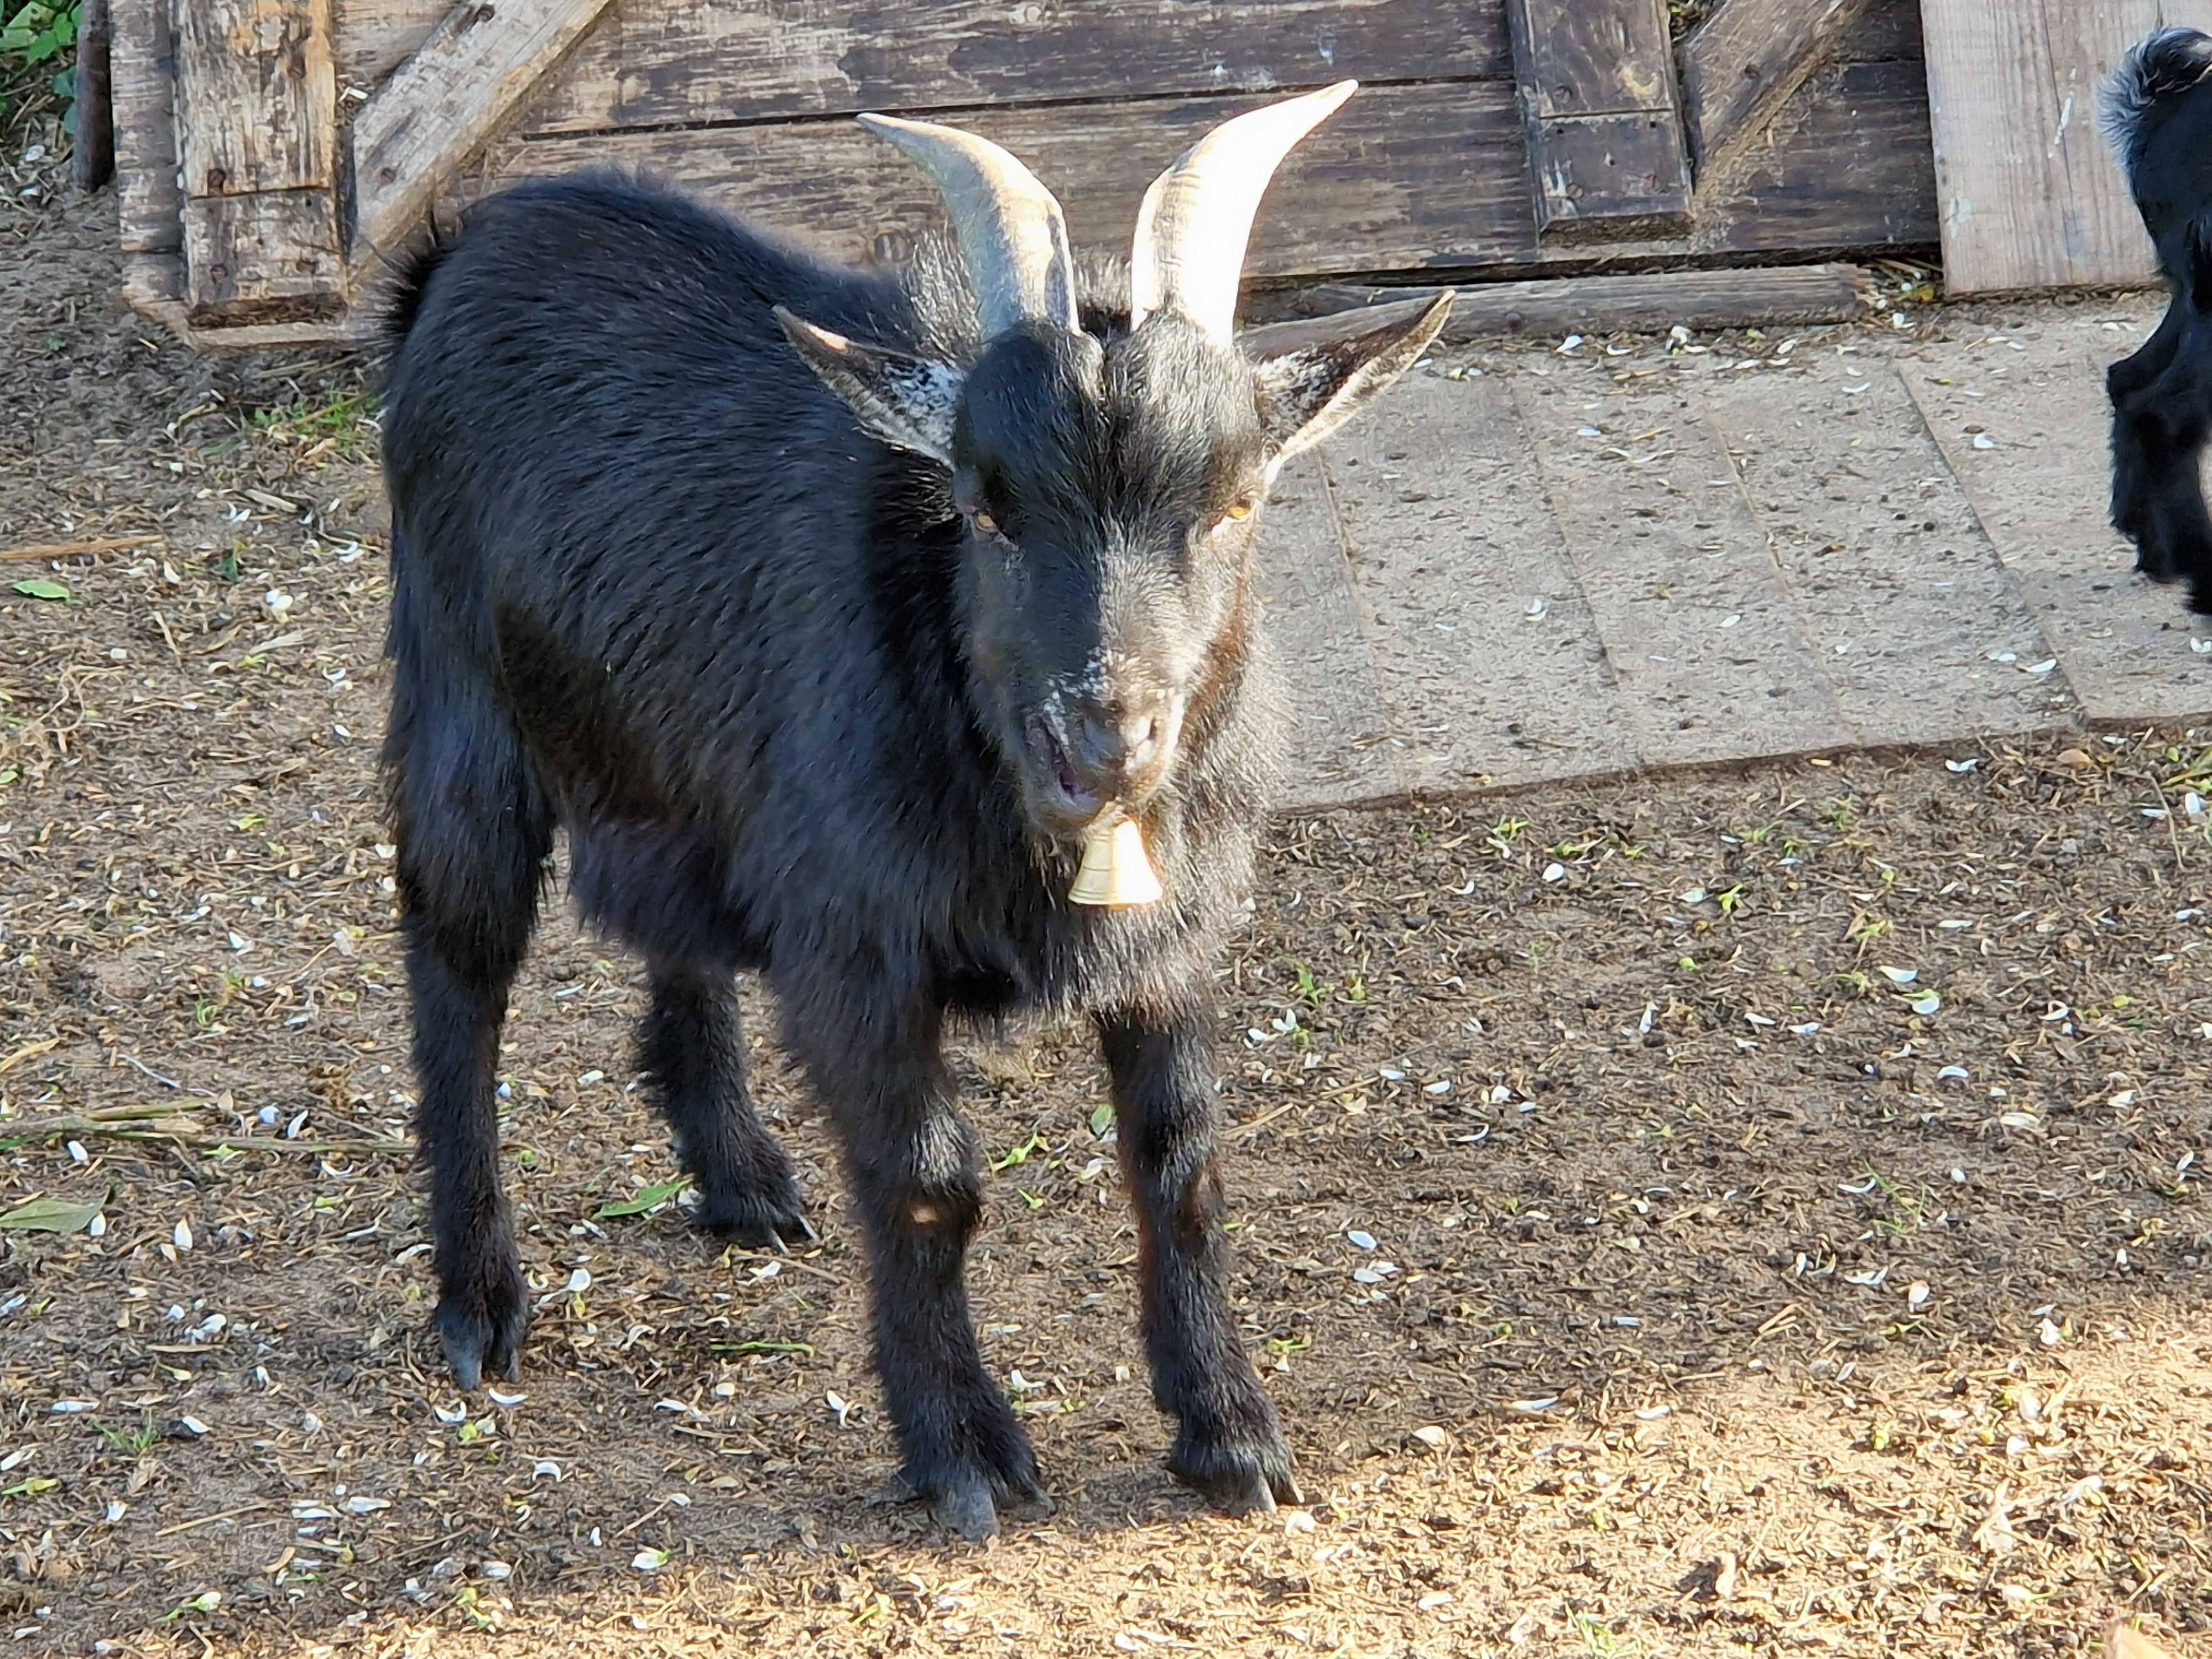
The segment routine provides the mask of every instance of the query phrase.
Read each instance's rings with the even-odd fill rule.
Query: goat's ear
[[[951,467],[954,418],[963,377],[950,367],[857,342],[812,325],[777,306],[773,313],[798,354],[833,393],[849,407],[868,431],[890,446],[919,453]]]
[[[1426,303],[1405,302],[1377,309],[1389,314],[1366,318],[1359,313],[1250,331],[1241,338],[1243,349],[1255,356],[1263,428],[1270,453],[1270,471],[1324,440],[1392,384],[1421,356],[1442,330],[1455,296],[1448,289]]]

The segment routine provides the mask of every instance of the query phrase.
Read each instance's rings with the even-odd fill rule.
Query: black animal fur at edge
[[[2212,529],[2202,489],[2198,460],[2212,427],[2212,38],[2191,28],[2170,27],[2147,38],[2130,54],[2106,88],[2104,120],[2145,226],[2154,241],[2171,298],[2162,322],[2138,351],[2110,367],[2106,381],[2112,408],[2112,523],[2137,548],[2137,568],[2159,582],[2188,581],[2191,609],[2212,614]]]

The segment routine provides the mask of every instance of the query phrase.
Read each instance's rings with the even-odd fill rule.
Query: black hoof
[[[1243,1421],[1207,1434],[1186,1427],[1169,1455],[1170,1471],[1216,1508],[1233,1515],[1273,1512],[1280,1504],[1302,1504],[1304,1501],[1293,1472],[1292,1461],[1272,1407],[1261,1398],[1255,1407],[1239,1413]]]
[[[490,1271],[477,1285],[448,1287],[434,1317],[443,1356],[464,1392],[480,1387],[487,1373],[512,1382],[520,1380],[520,1350],[529,1321],[526,1291],[519,1266],[511,1261]]]
[[[812,1243],[819,1237],[804,1213],[801,1197],[795,1180],[788,1180],[769,1192],[738,1192],[705,1193],[695,1217],[696,1224],[720,1241],[751,1249],[785,1251],[787,1242]]]

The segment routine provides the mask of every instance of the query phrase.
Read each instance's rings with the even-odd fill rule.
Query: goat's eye
[[[977,529],[987,534],[996,534],[1000,528],[995,519],[987,512],[978,509],[970,514],[971,520]]]
[[[1216,533],[1226,529],[1231,524],[1249,520],[1256,508],[1252,498],[1238,498],[1231,505],[1213,527]]]

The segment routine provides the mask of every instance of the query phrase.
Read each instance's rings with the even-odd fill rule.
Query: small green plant
[[[159,1430],[149,1423],[133,1430],[120,1430],[102,1423],[94,1425],[105,1440],[118,1452],[134,1457],[146,1451],[159,1437]]]
[[[10,13],[0,8],[0,115],[16,109],[33,107],[49,95],[62,101],[65,120],[75,94],[74,56],[81,7],[51,3],[46,0],[30,0]]]
[[[302,460],[334,455],[342,459],[358,459],[368,453],[374,435],[377,406],[367,392],[347,392],[318,398],[303,398],[288,404],[258,410],[250,417],[252,429],[267,442],[301,449]]]

